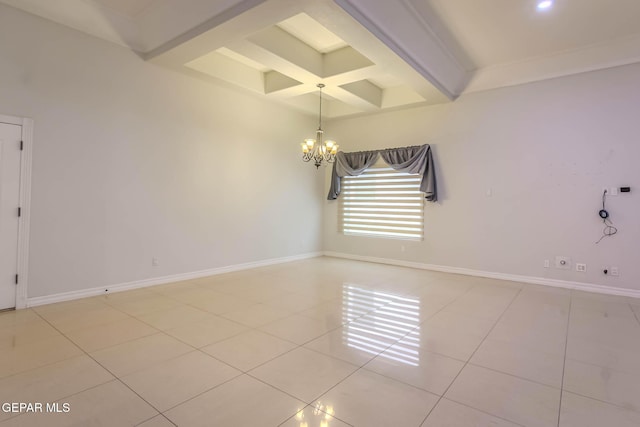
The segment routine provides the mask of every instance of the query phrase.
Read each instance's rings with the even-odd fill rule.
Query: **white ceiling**
[[[157,3],[157,0],[96,0],[97,3],[115,12],[125,15],[131,19],[135,18],[142,13],[154,3]]]
[[[546,11],[538,11],[536,7],[537,0],[428,0],[427,3],[438,18],[467,53],[476,68],[481,68],[497,64],[509,63],[543,56],[547,56],[581,48],[594,44],[614,41],[640,32],[640,0],[557,0],[552,8]]]
[[[326,83],[327,117],[363,114],[411,105],[449,102],[462,93],[529,82],[636,62],[640,62],[640,0],[557,0],[550,10],[538,11],[534,0],[186,0],[0,0],[6,4],[132,49],[148,60],[203,79],[239,87],[312,114],[317,112],[317,82]]]

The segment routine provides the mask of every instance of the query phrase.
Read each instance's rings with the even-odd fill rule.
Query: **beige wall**
[[[144,62],[131,51],[4,6],[0,6],[0,113],[35,119],[33,159],[29,297],[42,296],[255,261],[303,254],[321,250],[322,178],[313,167],[299,161],[298,142],[314,129],[315,120],[253,96],[199,81]],[[151,257],[157,257],[160,265],[152,268]]]
[[[428,143],[432,145],[436,161],[440,200],[437,204],[427,204],[425,212],[425,238],[423,243],[341,235],[337,230],[337,202],[325,202],[324,248],[329,251],[502,273],[582,282],[640,290],[640,215],[640,153],[638,112],[640,108],[640,64],[519,86],[465,95],[451,104],[335,121],[326,126],[345,152]],[[604,227],[597,213],[601,205],[602,187],[632,186],[632,193],[609,198],[607,206],[620,233],[596,245]],[[557,254],[588,265],[588,273],[543,268],[543,260],[550,258],[552,265]],[[605,277],[601,269],[613,265],[619,267],[620,277]],[[490,188],[492,197],[485,195]]]

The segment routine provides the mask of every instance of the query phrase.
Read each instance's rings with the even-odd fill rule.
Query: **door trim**
[[[23,149],[21,154],[20,177],[20,187],[19,191],[21,214],[18,225],[18,239],[17,272],[19,279],[16,288],[16,300],[15,305],[16,309],[27,308],[27,300],[29,249],[31,187],[32,161],[33,120],[29,118],[24,118],[5,115],[0,114],[0,123],[16,125],[21,126],[21,135],[23,143]]]

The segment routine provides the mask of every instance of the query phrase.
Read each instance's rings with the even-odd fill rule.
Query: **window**
[[[339,218],[340,228],[345,235],[355,235],[405,239],[414,240],[422,240],[423,234],[424,194],[420,192],[421,175],[398,172],[388,167],[375,167],[367,170],[362,174],[358,176],[342,178],[342,192],[340,197]]]

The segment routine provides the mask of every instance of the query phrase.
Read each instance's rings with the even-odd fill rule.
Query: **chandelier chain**
[[[322,90],[324,86],[324,84],[318,84],[319,90],[319,130],[323,129],[322,128]]]

